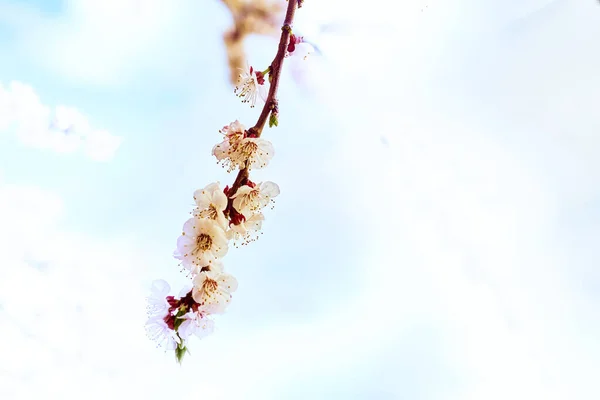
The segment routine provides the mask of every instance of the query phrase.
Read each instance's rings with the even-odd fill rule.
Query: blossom
[[[207,336],[214,331],[214,321],[201,312],[190,311],[180,318],[185,320],[180,325],[178,329],[178,333],[183,340],[187,340],[192,334],[200,338]]]
[[[228,249],[227,239],[224,231],[219,224],[212,219],[194,217],[187,220],[184,225],[182,234],[177,241],[177,248],[173,256],[181,261],[183,266],[194,273],[198,269],[214,263],[217,258],[222,257],[227,253]]]
[[[237,150],[241,141],[246,137],[246,131],[244,126],[236,120],[219,131],[224,135],[224,140],[213,147],[212,154],[216,157],[219,162],[228,167],[228,172],[230,172],[239,166],[243,164],[245,160],[239,159],[239,155],[237,154]]]
[[[202,218],[207,218],[216,221],[225,231],[228,222],[223,212],[226,209],[228,201],[227,197],[221,189],[218,182],[207,185],[204,189],[199,189],[194,192],[194,197],[197,207],[194,214]]]
[[[248,215],[263,208],[271,202],[273,202],[273,198],[280,194],[279,186],[275,182],[266,181],[257,185],[250,182],[246,185],[241,186],[232,197],[233,199],[233,207],[240,213],[244,215]]]
[[[216,157],[219,162],[229,157],[229,154],[239,141],[244,138],[245,134],[245,127],[237,120],[219,130],[224,136],[224,141],[218,144],[213,147],[212,154]]]
[[[226,232],[228,240],[241,241],[246,244],[257,239],[257,237],[253,238],[252,239],[251,234],[260,230],[265,216],[261,212],[256,212],[248,218],[241,214],[238,214],[242,217],[238,217],[236,223],[230,225],[230,229]]]
[[[228,126],[223,142],[219,143],[213,147],[212,153],[223,166],[228,168],[228,172],[232,171],[236,168],[243,168],[247,166],[250,169],[254,168],[257,169],[265,167],[273,156],[274,152],[273,145],[268,141],[264,139],[248,135],[243,126],[236,121],[236,127]],[[238,129],[233,132],[232,129]]]
[[[264,86],[265,81],[263,72],[255,71],[251,65],[247,69],[241,70],[236,87],[235,86],[234,93],[241,98],[243,103],[250,103],[250,107],[254,107],[259,96],[261,97],[263,101],[266,101],[265,84]]]
[[[240,167],[246,166],[249,169],[259,169],[268,165],[274,154],[274,149],[272,143],[262,138],[248,137],[242,139],[236,148],[235,155],[235,159]]]
[[[203,311],[210,313],[222,313],[230,302],[232,292],[236,290],[238,285],[237,280],[231,275],[223,272],[209,271],[203,271],[193,279],[194,287],[192,291],[193,299],[201,306]]]
[[[181,343],[181,339],[175,330],[166,323],[165,318],[157,316],[148,320],[146,324],[146,330],[149,338],[157,342],[157,346],[164,347],[168,350],[173,350]]]

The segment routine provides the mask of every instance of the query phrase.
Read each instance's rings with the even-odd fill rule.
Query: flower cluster
[[[192,335],[203,337],[214,331],[213,315],[225,313],[238,286],[236,278],[225,271],[222,259],[228,253],[231,243],[236,247],[240,244],[245,245],[257,239],[265,218],[263,212],[266,207],[273,204],[280,191],[277,184],[269,181],[255,183],[250,178],[250,171],[266,167],[274,155],[273,144],[260,137],[269,114],[269,126],[277,126],[278,104],[275,94],[285,52],[279,51],[270,66],[262,72],[249,68],[241,73],[235,93],[253,108],[259,96],[266,102],[256,125],[247,129],[237,120],[221,129],[222,141],[213,147],[212,153],[220,164],[230,172],[238,170],[237,176],[231,186],[221,187],[220,182],[213,182],[193,193],[195,205],[190,217],[184,224],[173,255],[191,280],[192,286],[181,291],[178,297],[171,295],[169,284],[162,280],[154,281],[148,301],[148,320],[146,326],[149,337],[157,341],[158,345],[174,351],[179,363],[187,350],[187,342]],[[297,1],[289,1],[283,30],[279,47],[291,54],[302,41],[292,35],[290,29]],[[274,89],[267,98],[264,94],[266,74]]]
[[[212,315],[223,313],[231,301],[232,294],[237,288],[237,280],[232,275],[225,272],[221,259],[227,254],[230,242],[246,244],[256,239],[255,234],[261,229],[264,218],[262,210],[273,202],[280,192],[277,184],[269,181],[256,183],[245,177],[235,190],[226,185],[223,189],[217,181],[195,191],[193,195],[195,206],[189,219],[184,223],[181,235],[178,239],[174,256],[192,279],[193,288],[185,290],[177,297],[169,295],[170,287],[165,281],[155,281],[149,298],[147,330],[150,337],[167,349],[174,350],[179,361],[187,350],[186,343],[191,334],[202,338],[214,330]],[[270,142],[250,134],[238,120],[220,130],[225,139],[213,148],[213,153],[218,161],[228,165],[230,171],[236,168],[248,170],[265,166],[273,155],[273,148]]]
[[[225,127],[220,131],[224,136],[224,140],[213,147],[212,153],[223,166],[230,172],[237,168],[259,169],[266,166],[274,154],[273,145],[268,141],[246,131],[243,125],[236,121]]]

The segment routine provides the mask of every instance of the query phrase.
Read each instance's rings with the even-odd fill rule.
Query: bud
[[[183,357],[188,350],[186,346],[182,343],[178,344],[175,350],[175,354],[177,362],[181,365],[182,361]]]
[[[292,53],[295,51],[296,47],[297,44],[305,42],[302,36],[297,36],[292,33],[291,33],[289,41],[287,48],[288,53]]]
[[[274,110],[273,110],[270,115],[269,120],[269,127],[278,126],[278,113]]]

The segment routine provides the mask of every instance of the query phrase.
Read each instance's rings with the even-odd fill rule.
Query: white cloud
[[[580,216],[582,204],[595,204],[600,193],[597,183],[597,119],[591,109],[599,97],[593,90],[598,64],[592,41],[599,26],[592,21],[592,4],[558,3],[558,9],[514,35],[512,41],[486,35],[470,49],[454,46],[453,51],[427,46],[419,51],[385,41],[359,47],[361,52],[338,54],[334,60],[340,73],[323,82],[319,100],[341,124],[335,129],[336,157],[332,157],[330,167],[352,192],[339,194],[339,198],[354,200],[345,206],[370,224],[361,232],[365,237],[364,253],[371,254],[365,276],[368,287],[346,306],[352,315],[358,315],[383,347],[402,344],[402,333],[418,322],[428,321],[443,339],[444,374],[456,377],[452,390],[438,398],[475,399],[558,399],[599,397],[594,376],[600,373],[600,347],[592,338],[600,334],[600,321],[597,316],[598,296],[582,290],[581,281],[599,281],[589,266],[598,259],[598,249],[588,249],[584,255],[573,246],[583,227],[564,223]],[[464,22],[468,32],[491,20],[496,28],[545,4],[531,2],[503,10],[505,14],[491,16],[490,4],[481,4],[470,11],[485,19]],[[336,365],[336,378],[360,364],[395,365],[395,357],[384,349],[378,358],[369,353]],[[399,377],[387,388],[398,397],[406,397],[407,384]],[[309,372],[297,373],[289,382],[321,375],[322,361]],[[360,355],[365,340],[354,340],[360,347],[347,346]],[[424,45],[417,28],[409,39]],[[356,339],[358,330],[350,330],[344,334]]]
[[[5,90],[0,82],[0,132],[14,132],[21,143],[33,147],[52,150],[61,153],[71,153],[83,148],[89,157],[98,161],[107,161],[111,159],[120,145],[122,139],[103,130],[95,130],[90,127],[86,117],[76,109],[58,105],[53,114],[50,108],[42,103],[33,88],[20,82],[12,81]]]
[[[13,29],[19,51],[31,59],[38,65],[48,68],[67,79],[94,85],[106,85],[117,84],[149,71],[177,69],[175,58],[186,58],[179,50],[182,42],[195,41],[193,30],[197,27],[193,13],[198,11],[197,4],[188,0],[71,0],[63,2],[62,13],[51,15],[41,13],[31,6],[4,5],[5,15],[0,17]],[[187,29],[182,31],[182,25]]]
[[[0,369],[10,371],[11,380],[2,383],[2,391],[11,395],[2,398],[32,398],[45,391],[50,397],[63,398],[81,391],[89,390],[88,383],[113,380],[112,374],[121,375],[123,366],[140,362],[146,344],[143,329],[144,288],[140,286],[139,281],[144,262],[140,257],[133,257],[131,242],[127,239],[106,240],[92,237],[89,232],[74,234],[61,228],[60,221],[65,212],[61,199],[54,193],[35,187],[10,184],[0,182],[0,328],[1,333],[0,350],[3,354]],[[118,394],[119,387],[93,389],[92,398]]]

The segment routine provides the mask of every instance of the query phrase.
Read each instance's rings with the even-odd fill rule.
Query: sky
[[[154,279],[168,279],[175,295],[188,280],[171,254],[193,203],[192,192],[214,181],[233,181],[209,154],[219,137],[218,129],[236,119],[249,127],[260,113],[234,97],[221,36],[232,21],[219,1],[165,0],[0,0],[0,337],[0,399],[129,398],[157,399],[190,395],[204,399],[345,399],[475,400],[516,399],[600,399],[600,217],[600,74],[600,54],[595,50],[600,32],[600,6],[595,0],[424,0],[405,2],[375,0],[354,7],[342,0],[305,1],[294,26],[323,51],[304,60],[287,60],[280,86],[280,125],[263,133],[277,153],[267,168],[256,172],[256,180],[272,180],[282,188],[274,210],[268,210],[261,240],[229,252],[223,262],[240,283],[227,313],[217,319],[214,335],[190,342],[190,353],[181,367],[145,336],[145,298]],[[276,38],[250,37],[246,43],[251,64],[267,65],[277,46]]]

